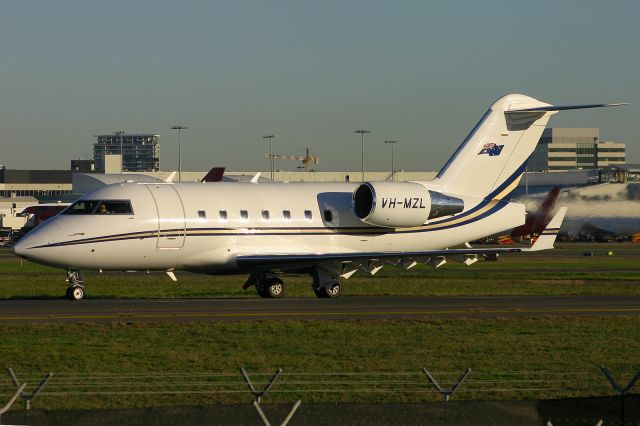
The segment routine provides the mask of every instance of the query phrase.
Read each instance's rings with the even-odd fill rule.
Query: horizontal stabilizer
[[[605,104],[594,104],[574,105],[556,106],[552,105],[532,108],[509,110],[505,111],[505,114],[516,114],[536,112],[548,112],[568,110],[587,109],[593,108],[610,107],[621,106],[628,105],[628,103],[607,103]]]
[[[567,207],[561,207],[537,239],[530,249],[523,249],[523,251],[538,251],[552,249],[563,220],[567,210]]]

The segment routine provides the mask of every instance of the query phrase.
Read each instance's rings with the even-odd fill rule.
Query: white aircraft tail
[[[489,109],[438,174],[435,181],[440,183],[443,193],[467,195],[476,197],[502,199],[507,197],[517,185],[524,171],[529,157],[535,148],[550,117],[561,110],[616,106],[624,104],[602,104],[563,106],[553,106],[524,95],[511,94],[498,99]]]

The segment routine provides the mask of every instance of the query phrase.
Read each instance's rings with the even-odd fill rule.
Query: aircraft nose
[[[12,246],[12,251],[14,255],[22,257],[25,257],[25,245],[23,241],[21,239]]]
[[[54,223],[47,223],[42,225],[41,225],[29,232],[21,238],[13,245],[12,250],[15,255],[28,259],[37,259],[39,256],[39,247],[59,241],[59,240],[62,235],[62,230],[58,224]]]

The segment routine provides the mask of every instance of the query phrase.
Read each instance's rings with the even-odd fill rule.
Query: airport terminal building
[[[0,198],[36,197],[40,202],[67,201],[76,198],[95,186],[117,181],[142,179],[163,180],[171,176],[171,171],[159,171],[159,134],[129,134],[117,132],[115,134],[99,135],[94,146],[95,160],[72,160],[70,170],[12,170],[0,165]],[[536,149],[530,158],[527,175],[520,183],[526,193],[535,193],[535,187],[539,187],[541,192],[557,184],[562,187],[586,185],[601,182],[624,182],[628,180],[637,181],[639,174],[637,166],[631,167],[624,165],[626,159],[625,144],[600,140],[599,128],[547,128],[544,132]],[[361,171],[329,172],[279,171],[274,172],[274,180],[280,182],[357,182],[361,180]],[[411,172],[396,170],[393,175],[389,172],[365,171],[365,180],[376,181],[429,181],[435,177],[436,172]],[[255,172],[226,171],[223,181],[248,181],[254,177]],[[207,171],[192,172],[182,171],[182,181],[200,181]],[[121,142],[124,154],[124,175],[120,174],[120,146]],[[104,183],[99,175],[105,173],[110,176]],[[262,172],[262,179],[267,181],[268,172]],[[545,173],[550,171],[564,173]]]
[[[584,169],[593,169],[625,164],[626,158],[626,144],[609,141],[600,141],[599,128],[545,128],[539,143],[529,160],[528,171],[560,171]]]
[[[72,193],[72,170],[20,170],[6,169],[0,165],[0,198],[35,197],[39,199],[58,199],[64,196]]]

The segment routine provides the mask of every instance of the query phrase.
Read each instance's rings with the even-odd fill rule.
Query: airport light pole
[[[177,130],[178,132],[178,177],[179,175],[178,181],[181,181],[181,131],[184,130],[188,129],[188,127],[181,124],[170,127],[173,130]]]
[[[275,136],[276,135],[270,134],[262,136],[262,139],[265,139],[269,141],[269,148],[270,168],[270,176],[272,182],[274,179],[274,158],[272,152],[272,141]]]
[[[391,146],[391,180],[393,181],[395,180],[394,175],[395,170],[394,169],[394,145],[399,141],[395,140],[385,140],[384,143],[386,144],[390,144]]]
[[[119,130],[113,133],[118,136],[119,136],[120,140],[120,146],[121,166],[121,174],[123,174],[124,170],[124,163],[123,144],[124,136],[126,132],[123,130]],[[103,157],[103,161],[104,163],[104,159]]]
[[[361,136],[361,166],[362,182],[365,182],[364,175],[364,135],[370,133],[371,133],[371,131],[363,129],[359,129],[354,131],[354,133],[362,135]]]

